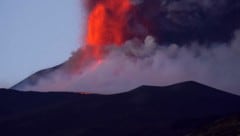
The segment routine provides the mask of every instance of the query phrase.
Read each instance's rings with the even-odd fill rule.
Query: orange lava
[[[87,32],[86,43],[90,48],[94,58],[98,60],[102,58],[104,53],[104,47],[108,45],[112,44],[120,46],[123,42],[124,38],[124,33],[126,30],[126,25],[128,20],[127,18],[128,12],[129,12],[131,8],[131,4],[129,0],[101,0],[94,6],[93,10],[89,13]]]

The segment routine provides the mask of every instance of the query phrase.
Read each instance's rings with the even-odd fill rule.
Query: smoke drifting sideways
[[[200,2],[197,0],[147,0],[132,0],[129,6],[128,0],[124,0],[123,4],[110,0],[92,0],[87,3],[89,11],[88,25],[86,37],[86,45],[74,53],[68,61],[59,66],[36,73],[12,88],[22,90],[47,91],[64,91],[109,94],[124,92],[142,85],[150,85],[163,86],[190,80],[195,81],[236,94],[240,94],[240,87],[239,83],[240,79],[240,32],[237,18],[240,14],[236,14],[240,9],[239,2],[234,0],[225,1],[204,0]],[[215,12],[222,8],[222,12]],[[114,24],[117,16],[117,20],[118,24]],[[232,17],[224,18],[229,15]],[[220,21],[225,18],[226,20]]]
[[[85,67],[83,73],[71,75],[66,73],[64,67],[62,67],[51,73],[47,77],[39,79],[36,84],[22,84],[16,87],[16,89],[27,90],[50,91],[63,91],[82,92],[106,94],[110,94],[124,92],[142,85],[148,85],[163,86],[190,80],[195,81],[220,89],[236,94],[240,94],[240,87],[239,83],[240,79],[240,31],[236,31],[235,36],[231,42],[229,43],[213,45],[210,47],[203,47],[197,43],[193,43],[187,46],[180,47],[176,44],[171,44],[167,46],[160,46],[155,42],[153,37],[147,36],[143,44],[139,39],[134,39],[127,41],[120,47],[113,47],[109,50],[109,54],[105,57],[101,63],[94,63]]]

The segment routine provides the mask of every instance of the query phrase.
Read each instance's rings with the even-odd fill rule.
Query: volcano
[[[222,90],[226,90],[232,93],[239,94],[239,85],[240,75],[238,70],[240,69],[239,57],[240,21],[240,2],[237,0],[222,0],[221,2],[214,0],[198,1],[200,0],[140,0],[88,0],[84,1],[86,10],[86,27],[85,36],[80,38],[83,45],[76,51],[72,55],[67,61],[55,67],[39,71],[22,81],[12,87],[12,89],[21,90],[54,91],[84,91],[96,93],[116,93],[111,90],[127,91],[144,84],[150,85],[163,86],[185,81],[196,81]]]
[[[151,135],[178,136],[183,136],[191,133],[205,125],[221,118],[240,114],[240,97],[235,95],[224,92],[195,82],[185,82],[165,87],[142,86],[124,93],[109,95],[70,93],[64,93],[52,92],[48,93],[32,92],[21,92],[14,90],[7,90],[1,89],[0,94],[0,134],[6,136],[24,135],[25,136],[67,136],[93,136],[98,135],[113,136],[111,135],[121,136],[125,135],[132,136],[147,136]]]
[[[98,135],[113,136],[181,136],[202,134],[202,127],[207,126],[217,120],[231,116],[238,116],[240,112],[240,96],[231,93],[239,94],[240,65],[239,60],[239,47],[240,31],[236,30],[240,28],[240,0],[219,1],[215,0],[202,2],[197,0],[86,0],[87,15],[86,22],[86,37],[82,38],[84,44],[65,62],[57,66],[39,71],[7,90],[1,89],[0,94],[0,135],[13,136],[17,135],[32,136],[94,136]],[[216,89],[207,85],[225,89]],[[199,84],[203,82],[208,85]]]

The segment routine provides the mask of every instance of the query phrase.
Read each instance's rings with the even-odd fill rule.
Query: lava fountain
[[[87,26],[87,30],[85,40],[85,46],[77,51],[73,55],[67,63],[68,68],[69,67],[70,71],[74,73],[78,73],[83,71],[84,67],[89,66],[89,63],[96,62],[99,64],[102,62],[103,58],[106,53],[106,47],[114,45],[115,46],[120,46],[126,39],[127,28],[129,19],[129,13],[132,7],[131,1],[127,0],[100,0],[96,1],[92,0],[87,2],[88,4],[92,2],[94,3],[90,8],[88,15]]]
[[[98,60],[102,58],[104,53],[103,48],[104,50],[104,46],[110,45],[112,44],[120,46],[123,42],[127,24],[128,22],[128,14],[131,8],[131,4],[129,0],[103,0],[97,3],[96,3],[89,15],[88,22],[87,32],[86,43],[92,50],[92,51],[94,58]]]

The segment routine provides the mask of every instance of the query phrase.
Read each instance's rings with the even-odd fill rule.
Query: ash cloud
[[[240,88],[239,84],[240,78],[240,71],[239,73],[240,65],[240,31],[236,31],[233,39],[228,43],[214,44],[209,47],[203,46],[197,42],[194,42],[185,46],[180,46],[176,44],[163,45],[159,45],[152,36],[147,36],[144,42],[138,39],[133,39],[125,42],[124,45],[120,48],[112,46],[109,50],[109,54],[104,59],[101,63],[95,63],[86,67],[82,73],[72,75],[66,74],[65,70],[61,67],[51,74],[47,74],[51,77],[38,79],[37,83],[33,85],[25,84],[27,83],[15,87],[16,89],[27,90],[52,91],[64,91],[83,92],[107,94],[118,93],[129,90],[142,85],[150,85],[163,86],[185,81],[192,80],[236,94],[240,94]]]
[[[240,27],[240,1],[236,0],[143,0],[138,6],[136,16],[137,22],[144,22],[146,28],[149,34],[154,36],[158,42],[163,43],[170,43],[174,42],[183,45],[187,43],[191,43],[193,41],[197,41],[203,43],[222,42],[226,42],[230,41],[233,34],[236,29]]]
[[[182,46],[186,44],[189,44],[193,41],[197,41],[205,45],[216,42],[220,43],[225,42],[229,42],[234,34],[235,30],[240,28],[240,0],[131,0],[134,6],[134,7],[129,14],[128,19],[128,23],[126,27],[126,31],[124,34],[126,40],[128,40],[137,37],[142,40],[148,35],[154,36],[157,42],[162,45],[163,44],[177,43],[177,44]],[[98,3],[106,0],[87,0],[85,2],[89,10],[91,10]],[[114,13],[114,11],[108,11],[110,15]]]

